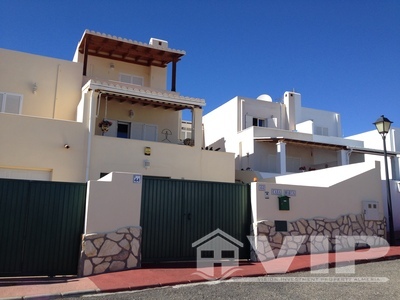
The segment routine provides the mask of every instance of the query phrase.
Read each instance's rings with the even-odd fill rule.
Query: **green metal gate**
[[[240,258],[249,258],[250,246],[247,239],[250,229],[250,207],[249,186],[241,184],[181,180],[152,178],[144,178],[143,182],[141,211],[142,241],[142,261],[194,260],[196,256],[196,249],[192,247],[192,243],[210,233],[218,228],[245,244],[239,251]]]
[[[86,184],[80,183],[50,182],[6,179],[0,179],[0,276],[21,276],[44,275],[48,276],[59,275],[73,275],[77,273],[81,235],[83,231],[86,193]]]

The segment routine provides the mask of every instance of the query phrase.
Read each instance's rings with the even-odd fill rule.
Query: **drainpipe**
[[[86,172],[86,182],[88,182],[89,178],[89,173],[91,158],[91,151],[92,137],[94,133],[93,122],[92,123],[93,103],[93,90],[91,90],[90,93],[89,109],[88,128],[88,140],[87,153]],[[101,93],[99,93],[98,97],[101,98]]]

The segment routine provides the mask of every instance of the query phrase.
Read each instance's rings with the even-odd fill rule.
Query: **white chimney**
[[[301,119],[301,94],[293,92],[285,92],[284,97],[284,103],[286,107],[286,113],[288,124],[288,130],[295,131],[296,131],[296,125]]]
[[[151,45],[159,48],[168,49],[168,42],[164,40],[153,38],[151,38],[149,42],[149,45]]]

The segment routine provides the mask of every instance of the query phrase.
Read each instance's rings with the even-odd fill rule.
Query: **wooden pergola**
[[[85,32],[78,46],[78,51],[83,54],[84,58],[83,63],[83,75],[86,76],[87,72],[88,55],[130,63],[146,66],[155,66],[165,68],[170,63],[172,63],[172,70],[171,91],[176,91],[176,73],[177,63],[181,57],[185,55],[185,51],[174,50],[141,43],[134,41],[88,31]]]

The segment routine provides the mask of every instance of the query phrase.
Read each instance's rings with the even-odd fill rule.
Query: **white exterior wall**
[[[379,134],[377,130],[372,130],[370,131],[351,136],[345,138],[351,139],[355,139],[363,141],[365,148],[376,149],[383,150],[383,143],[381,135]],[[386,137],[386,146],[388,151],[400,152],[400,128],[392,127]]]
[[[55,181],[85,182],[85,172],[88,134],[84,124],[76,122],[24,116],[4,113],[0,117],[0,127],[8,130],[0,130],[0,139],[3,141],[0,147],[2,154],[0,157],[0,168],[38,171],[45,170],[51,173],[50,180]],[[68,144],[70,148],[65,148],[64,144]]]
[[[142,177],[139,173],[140,178],[140,182],[134,182],[135,173],[111,173],[96,181],[89,181],[88,183],[84,234],[110,232],[125,227],[140,226],[140,219],[142,184]]]
[[[245,170],[249,168],[252,169],[254,166],[254,139],[253,141],[254,133],[254,127],[250,127],[240,132],[234,136],[226,142],[227,151],[235,153],[235,166],[236,170],[241,170],[241,169]]]
[[[281,128],[283,123],[282,116],[282,105],[279,103],[271,102],[262,100],[258,100],[246,98],[239,98],[239,105],[241,108],[242,113],[240,115],[240,107],[239,110],[239,117],[241,121],[241,126],[238,131],[243,130],[252,126],[253,126],[252,119],[255,118],[264,120],[267,128],[269,123],[270,125],[274,126],[274,122],[276,122],[277,126],[276,128]]]
[[[204,129],[204,142],[206,147],[212,145],[214,149],[219,147],[222,149],[220,151],[232,152],[232,150],[226,149],[225,141],[237,134],[238,118],[238,110],[237,106],[239,101],[237,97],[235,97],[218,108],[212,111],[206,115],[202,117]]]
[[[93,180],[99,178],[101,173],[107,173],[115,171],[122,172],[136,172],[151,176],[163,176],[178,179],[206,180],[228,182],[234,182],[234,158],[232,153],[228,153],[202,150],[198,147],[192,147],[188,146],[137,140],[133,142],[130,140],[111,137],[98,136],[94,136],[92,140],[92,151],[90,159],[90,170],[89,179]],[[148,156],[144,154],[145,147],[151,147],[151,155]],[[145,161],[149,162],[150,166],[146,169]]]
[[[167,85],[167,68],[164,68],[152,66],[150,68],[150,87],[158,89],[166,90],[167,88],[166,83]]]
[[[307,133],[316,134],[316,127],[320,127],[327,128],[328,132],[328,136],[338,137],[342,137],[340,115],[334,112],[325,111],[308,108],[302,108],[301,113],[301,122],[312,121],[313,125],[313,131],[309,132],[303,131],[298,126],[297,129],[299,132],[303,132]]]
[[[22,112],[21,114],[26,115],[75,121],[76,117],[77,106],[81,97],[82,75],[82,64],[46,57],[3,49],[0,49],[0,92],[14,93],[23,95]],[[36,82],[37,88],[36,93],[33,93],[33,86]]]
[[[390,131],[386,137],[386,145],[387,151],[391,152],[395,152],[399,153],[396,158],[388,158],[388,170],[390,179],[395,179],[400,180],[399,176],[400,172],[400,166],[399,162],[400,152],[400,128],[394,128],[396,127],[390,129]],[[370,131],[366,132],[360,134],[348,137],[348,139],[357,139],[363,141],[365,148],[374,149],[383,151],[383,141],[381,135],[375,130]],[[364,156],[366,161],[379,161],[381,164],[381,175],[382,181],[386,179],[384,164],[384,155],[376,155],[368,154]]]
[[[291,175],[276,177],[276,182],[264,182],[252,183],[252,194],[255,190],[256,196],[252,198],[252,212],[254,222],[265,220],[282,220],[293,221],[301,218],[312,219],[321,217],[335,219],[342,215],[363,213],[362,201],[377,201],[380,218],[384,217],[384,207],[381,190],[381,186],[379,174],[379,164],[369,163],[362,163],[299,174],[304,176]],[[278,199],[278,195],[274,195],[272,189],[294,191],[289,200],[290,210],[287,211],[279,210]],[[269,195],[267,200],[264,192],[257,187],[264,184]],[[257,199],[256,203],[253,198]]]

